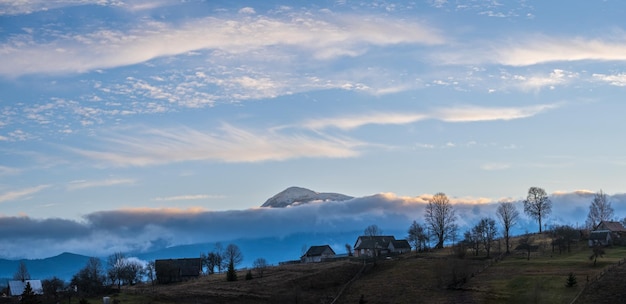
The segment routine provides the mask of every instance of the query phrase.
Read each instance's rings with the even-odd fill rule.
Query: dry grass
[[[449,250],[417,255],[414,253],[400,256],[392,260],[381,260],[374,264],[368,264],[363,273],[345,291],[337,303],[358,303],[362,300],[369,304],[380,303],[570,303],[585,284],[587,276],[593,278],[609,266],[626,257],[626,247],[608,248],[606,255],[598,260],[598,264],[594,267],[588,258],[592,251],[582,243],[573,247],[571,253],[553,254],[550,246],[544,245],[527,260],[524,254],[513,254],[485,269],[484,265],[492,262],[481,257],[477,258],[468,256],[464,259],[456,259]],[[224,274],[211,275],[183,283],[153,286],[146,285],[127,288],[113,298],[124,304],[207,303],[329,303],[363,266],[362,261],[356,259],[324,263],[287,265],[267,268],[264,277],[245,280],[245,270],[238,273],[239,281],[227,282]],[[578,287],[568,288],[564,285],[570,271],[578,278]],[[597,289],[590,288],[580,299],[590,299],[597,303],[598,297],[585,297],[589,292],[598,293]],[[465,283],[454,285],[453,281],[462,282],[463,277],[467,279]],[[91,303],[98,303],[101,299],[94,299]],[[618,274],[623,277],[626,269]],[[547,242],[538,238],[537,242]]]
[[[532,254],[529,261],[525,255],[512,255],[490,267],[466,284],[464,288],[485,294],[484,303],[570,303],[585,285],[587,278],[594,278],[606,267],[614,264],[626,256],[626,247],[614,247],[605,249],[607,253],[603,258],[599,258],[596,267],[589,259],[591,251],[584,242],[572,246],[571,252],[553,253],[551,246],[540,246],[539,251]],[[574,273],[578,282],[578,286],[570,288],[564,286],[570,272]]]
[[[155,303],[254,303],[325,303],[330,302],[344,284],[350,280],[359,270],[361,266],[360,262],[339,261],[327,263],[286,265],[275,267],[269,267],[265,272],[263,277],[245,281],[246,270],[238,272],[238,282],[227,282],[224,274],[217,274],[203,277],[191,281],[175,284],[152,286],[138,286],[126,289],[122,294],[135,295],[135,299],[119,299],[124,303]]]

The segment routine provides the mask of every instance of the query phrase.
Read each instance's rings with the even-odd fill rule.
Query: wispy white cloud
[[[136,181],[132,179],[105,179],[107,180],[91,181],[76,181],[70,182],[67,186],[67,190],[76,190],[88,188],[101,187],[106,187],[122,185],[133,185]]]
[[[243,7],[245,8],[241,8],[238,12],[241,14],[256,14],[256,12],[254,8],[250,7]]]
[[[287,135],[271,131],[251,131],[224,124],[218,132],[204,132],[184,127],[173,129],[160,130],[154,129],[144,129],[129,135],[118,134],[109,136],[101,143],[108,148],[101,149],[69,148],[71,151],[88,158],[97,160],[109,165],[118,166],[142,166],[160,164],[172,162],[193,161],[248,162],[277,161],[298,158],[336,158],[353,157],[361,154],[358,150],[364,143],[351,139],[326,136],[315,136],[300,134]]]
[[[312,129],[321,129],[331,127],[347,130],[358,128],[362,126],[371,124],[384,125],[400,125],[412,123],[429,118],[424,114],[389,113],[370,113],[372,114],[367,114],[343,117],[314,119],[304,122],[302,126]]]
[[[423,120],[432,119],[455,123],[462,122],[472,122],[521,119],[531,117],[540,113],[559,107],[557,104],[540,105],[523,107],[499,107],[465,106],[442,108],[424,113],[376,113],[324,119],[313,119],[303,123],[303,127],[314,129],[321,129],[331,127],[347,130],[358,128],[362,126],[371,124],[384,125],[401,125],[413,123]]]
[[[0,74],[9,77],[35,73],[76,73],[136,64],[164,56],[184,55],[195,50],[215,50],[233,56],[243,56],[258,49],[270,48],[275,52],[297,49],[305,50],[305,57],[312,56],[321,60],[331,59],[340,56],[355,56],[364,52],[369,45],[381,46],[400,44],[439,44],[445,42],[437,31],[422,24],[399,19],[376,17],[344,15],[326,15],[322,17],[306,14],[279,19],[262,16],[254,17],[244,14],[243,19],[229,19],[213,17],[192,20],[180,25],[174,25],[162,22],[146,21],[129,30],[123,31],[104,29],[88,33],[73,33],[45,42],[34,42],[32,37],[16,38],[0,45],[2,52]]]
[[[514,82],[516,82],[518,86],[524,90],[537,90],[546,87],[554,89],[556,85],[563,85],[573,80],[578,78],[579,75],[576,73],[566,71],[559,69],[555,69],[547,75],[537,75],[529,76],[515,75],[513,78]]]
[[[0,166],[0,176],[7,175],[13,175],[22,172],[22,169],[11,167],[4,166]]]
[[[558,107],[560,105],[554,104],[546,104],[544,105],[540,105],[524,107],[489,107],[471,106],[441,109],[434,112],[433,118],[448,122],[472,122],[485,121],[506,120],[510,120],[526,118],[534,116],[538,114]]]
[[[511,168],[511,165],[507,163],[486,163],[481,166],[481,169],[488,171],[492,171],[505,170]]]
[[[606,74],[593,74],[592,77],[597,80],[601,81],[606,82],[612,85],[621,87],[626,86],[626,74],[624,73],[619,73],[617,74],[608,75]]]
[[[154,9],[156,8],[175,4],[181,2],[176,0],[53,0],[20,0],[16,1],[8,0],[0,0],[0,15],[13,15],[28,14],[41,11],[45,11],[67,7],[87,5],[111,6],[133,11],[138,11]]]
[[[51,186],[47,185],[40,185],[38,186],[11,191],[9,191],[4,193],[0,193],[0,203],[4,203],[4,202],[22,199],[26,198],[31,195],[41,191]]]
[[[591,60],[600,61],[626,61],[626,37],[619,37],[615,39],[587,38],[581,37],[567,38],[538,35],[532,37],[515,39],[514,42],[510,41],[497,44],[493,42],[488,42],[482,45],[490,45],[486,48],[482,47],[465,49],[461,52],[457,51],[440,53],[432,56],[443,63],[450,64],[498,64],[510,66],[528,66],[550,62]]]
[[[224,197],[223,195],[213,195],[201,194],[198,194],[194,195],[183,195],[164,197],[157,197],[153,199],[156,201],[177,201],[194,200],[215,199],[225,198]]]

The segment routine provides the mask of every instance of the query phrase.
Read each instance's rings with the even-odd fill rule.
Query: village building
[[[412,248],[409,242],[408,241],[403,239],[404,240],[396,240],[389,242],[389,244],[388,248],[391,253],[398,254],[408,253],[411,252],[411,248]]]
[[[607,230],[595,230],[597,231],[592,231],[589,236],[589,240],[588,241],[589,247],[592,247],[598,245],[605,246],[609,246],[613,244],[612,236],[611,235],[611,231]]]
[[[603,231],[609,231],[611,242],[611,244],[620,245],[626,245],[626,229],[621,222],[613,221],[601,221],[590,234],[590,240],[591,236],[594,232]]]
[[[202,260],[199,258],[185,258],[181,259],[173,259],[155,260],[155,269],[157,280],[160,284],[165,284],[175,282],[180,282],[199,277],[202,272]]]
[[[301,262],[305,263],[321,262],[325,259],[333,258],[336,255],[332,248],[328,245],[324,245],[320,246],[311,246],[307,251],[301,258]]]
[[[26,288],[26,284],[29,283],[34,294],[39,295],[43,295],[43,289],[42,285],[41,280],[27,280],[23,281],[19,280],[13,280],[8,282],[8,288],[7,288],[9,296],[21,296]]]
[[[394,236],[359,236],[354,246],[354,257],[377,257],[405,253],[411,251],[411,247],[407,240],[396,240]]]

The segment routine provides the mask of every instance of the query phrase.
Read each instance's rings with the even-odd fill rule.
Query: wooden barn
[[[626,245],[626,229],[621,222],[613,221],[601,221],[595,228],[593,232],[600,231],[609,231],[610,235],[610,240],[612,244],[619,245]]]
[[[165,284],[175,282],[179,282],[199,277],[202,272],[202,260],[199,258],[185,258],[181,259],[164,259],[155,261],[155,270],[158,283]]]
[[[403,239],[404,240],[398,240],[390,241],[389,244],[388,248],[390,253],[395,254],[400,254],[407,253],[411,252],[411,248],[412,248],[409,242],[408,241]]]
[[[598,245],[604,246],[608,246],[613,244],[612,235],[610,231],[608,230],[595,230],[597,231],[592,231],[590,234],[588,243],[589,247],[592,247]]]

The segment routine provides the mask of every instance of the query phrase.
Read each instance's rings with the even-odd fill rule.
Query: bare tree
[[[480,248],[480,241],[479,236],[480,232],[478,227],[474,226],[471,230],[466,231],[464,234],[464,239],[463,243],[464,243],[470,246],[474,252],[474,255],[477,256]]]
[[[215,273],[215,269],[217,266],[220,270],[221,269],[222,257],[219,255],[214,251],[213,251],[204,256],[204,253],[201,257],[203,260],[203,262],[207,269],[208,274],[213,274]]]
[[[125,259],[121,277],[123,284],[133,285],[141,281],[142,272],[144,268],[141,262],[135,259]]]
[[[604,253],[605,255],[604,247],[600,244],[594,244],[594,245],[592,248],[592,254],[590,255],[589,260],[593,260],[593,266],[596,266],[597,258],[599,257],[603,257]]]
[[[367,227],[364,231],[364,235],[367,236],[378,236],[382,235],[382,231],[378,226],[374,224]]]
[[[349,256],[353,256],[353,252],[352,247],[350,244],[346,243],[345,246],[347,255]]]
[[[88,261],[83,269],[82,269],[76,274],[73,277],[70,284],[77,288],[78,292],[86,294],[93,294],[97,293],[101,291],[106,277],[103,273],[100,258],[91,257]]]
[[[532,218],[537,220],[539,225],[539,233],[543,232],[542,231],[542,220],[550,214],[551,210],[552,204],[549,198],[544,189],[537,187],[529,187],[527,198],[524,202],[524,212]]]
[[[107,259],[107,274],[112,284],[115,284],[117,281],[118,289],[121,289],[121,286],[123,278],[125,265],[125,255],[121,252],[117,252],[110,255]]]
[[[418,252],[425,250],[429,238],[425,227],[415,221],[414,220],[408,231],[408,235],[407,239],[414,248]]]
[[[233,244],[229,244],[226,248],[223,255],[227,269],[227,281],[237,281],[237,275],[235,270],[235,266],[243,261],[243,256],[238,246]]]
[[[20,261],[16,272],[13,277],[14,280],[19,280],[23,282],[31,279],[31,277],[24,261]]]
[[[527,260],[529,260],[531,251],[537,246],[533,246],[534,240],[529,233],[527,233],[523,235],[518,239],[518,248],[527,251]]]
[[[243,255],[240,250],[238,246],[234,244],[229,244],[224,251],[223,255],[225,267],[228,267],[231,263],[233,266],[237,266],[239,264],[243,261]]]
[[[553,242],[552,240],[553,251],[554,253],[554,247],[558,245],[559,251],[559,255],[565,248],[569,252],[571,252],[571,244],[578,240],[580,237],[579,231],[572,227],[567,225],[561,225],[553,228],[552,230]]]
[[[454,223],[456,220],[455,210],[446,195],[440,192],[434,195],[433,198],[429,200],[425,210],[425,221],[428,229],[437,239],[436,248],[443,248],[444,241],[450,239],[456,227]]]
[[[501,202],[498,206],[497,210],[497,214],[503,227],[503,234],[505,239],[506,249],[506,253],[509,254],[510,252],[510,231],[512,226],[516,225],[519,218],[520,214],[512,202]]]
[[[61,291],[65,284],[65,282],[59,278],[55,276],[53,278],[47,279],[41,281],[44,294],[48,296],[52,296],[57,303],[58,301],[59,295],[59,291]]]
[[[213,252],[215,253],[216,265],[218,269],[218,273],[221,273],[222,271],[224,255],[223,251],[223,247],[221,243],[219,242],[218,241],[215,245],[214,251]]]
[[[477,230],[480,231],[479,238],[485,250],[488,258],[490,256],[491,249],[494,240],[497,233],[496,225],[495,224],[495,220],[491,218],[482,218],[478,225],[479,229]]]
[[[589,211],[586,222],[587,229],[594,229],[602,221],[607,221],[612,219],[614,215],[614,211],[608,198],[606,194],[601,190],[596,193],[593,199],[589,208]]]
[[[263,277],[265,271],[268,265],[266,260],[263,258],[258,258],[253,262],[253,266],[256,272],[259,277]]]
[[[153,260],[154,261],[150,261],[145,265],[144,272],[146,274],[152,285],[154,285],[154,281],[156,277],[156,273],[155,272],[156,270],[155,265],[155,261]]]

